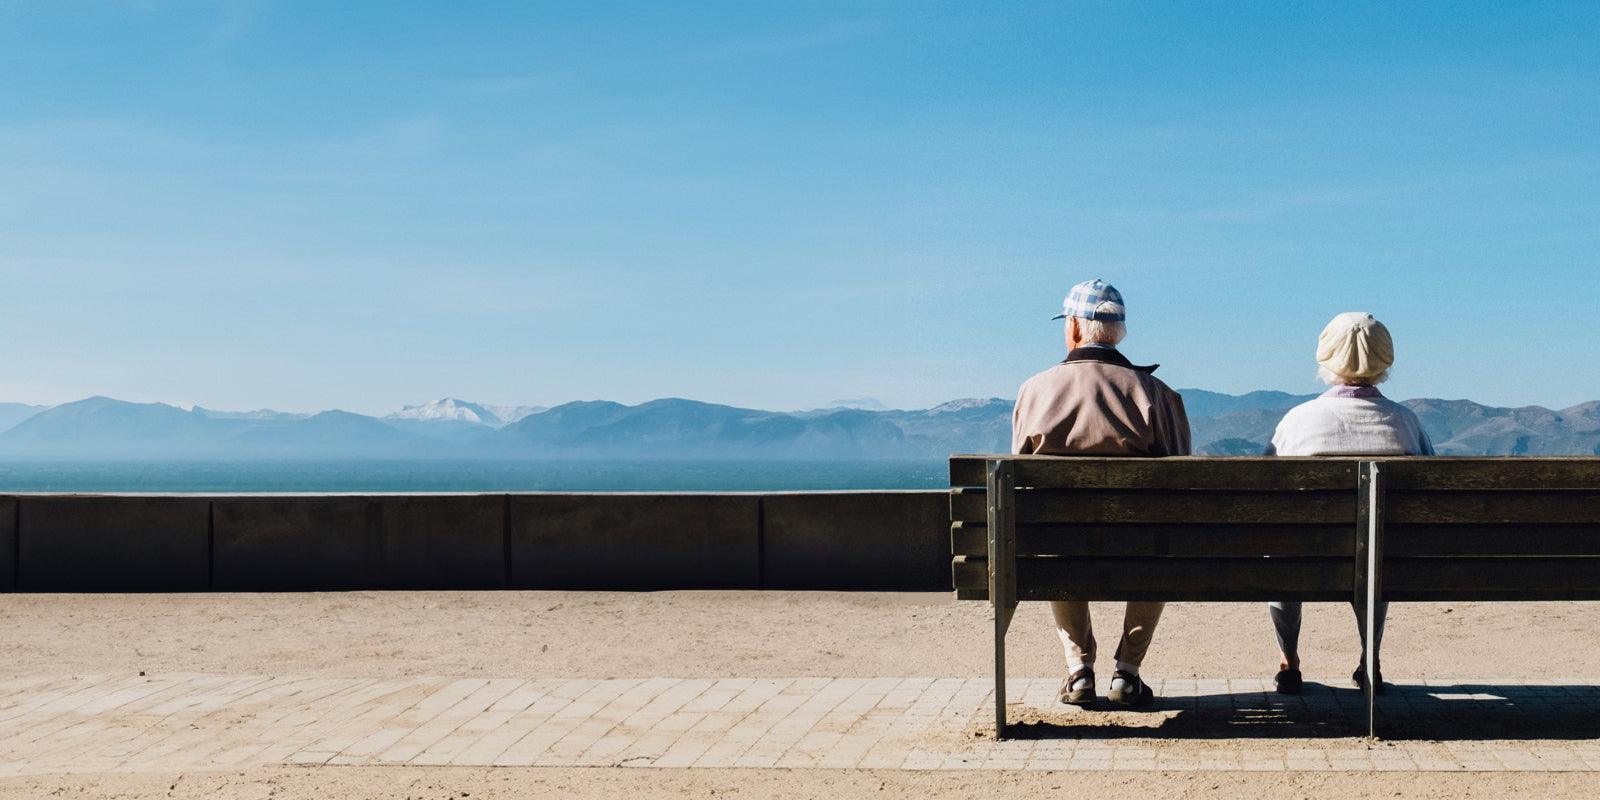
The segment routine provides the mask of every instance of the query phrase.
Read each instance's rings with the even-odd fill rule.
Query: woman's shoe
[[[1352,679],[1358,689],[1366,690],[1366,675],[1364,666],[1356,669],[1352,675]],[[1380,695],[1385,693],[1385,686],[1380,668],[1377,672],[1377,682],[1374,688],[1374,693]]]
[[[1303,683],[1302,672],[1297,669],[1281,669],[1276,675],[1274,679],[1276,690],[1279,694],[1294,695],[1302,694]]]

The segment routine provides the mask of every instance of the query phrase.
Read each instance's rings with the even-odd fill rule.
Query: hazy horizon
[[[860,408],[864,410],[901,411],[925,410],[947,403],[973,399],[1011,401],[1011,397],[996,395],[972,395],[946,398],[923,406],[895,406],[884,404],[877,408],[856,405],[864,401],[878,401],[875,397],[865,396],[808,406],[781,407],[741,405],[711,398],[659,396],[628,402],[602,397],[575,398],[551,403],[498,402],[454,395],[447,395],[425,401],[392,403],[372,412],[326,405],[297,408],[270,407],[258,404],[235,407],[219,407],[179,401],[121,397],[100,392],[57,403],[27,403],[0,396],[0,404],[16,404],[45,409],[102,397],[123,402],[142,404],[161,404],[188,411],[198,407],[207,411],[223,413],[245,413],[259,411],[310,415],[327,411],[342,411],[380,418],[402,411],[451,400],[498,407],[536,407],[542,411],[572,403],[591,402],[612,402],[631,407],[662,400],[678,400],[752,410],[792,413],[834,409]],[[1557,411],[1600,400],[1600,388],[1594,397],[1563,405],[1540,403],[1500,406],[1472,397],[1445,397],[1422,395],[1411,397],[1395,396],[1386,385],[1381,388],[1387,396],[1399,400],[1421,400],[1466,401],[1494,407],[1511,408],[1537,407]],[[1205,392],[1233,397],[1241,397],[1258,393],[1274,393],[1297,397],[1314,395],[1326,390],[1326,385],[1307,391],[1292,391],[1270,388],[1257,389],[1241,392],[1224,392],[1198,387],[1174,387],[1181,393]]]

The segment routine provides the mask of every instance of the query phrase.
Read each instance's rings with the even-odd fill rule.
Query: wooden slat
[[[1018,490],[1017,517],[1019,524],[1058,523],[1353,523],[1356,507],[1352,491],[1279,492],[1143,490]],[[951,490],[951,521],[980,521],[986,519],[986,505],[982,492]]]
[[[952,456],[949,463],[950,483],[951,487],[983,487],[986,482],[986,464],[987,458],[983,456]]]
[[[951,486],[982,486],[985,458],[1006,458],[1016,464],[1018,486],[1041,488],[1103,489],[1153,489],[1354,490],[1358,461],[1350,459],[1170,457],[1166,458],[1031,456],[953,456],[950,461]]]
[[[1205,601],[1261,601],[1276,600],[1349,601],[1354,579],[1352,559],[1175,558],[1018,559],[1018,599],[1023,600],[1134,600]],[[952,559],[953,584],[957,591],[980,589],[988,580],[985,560],[967,557]]]
[[[1425,458],[1385,460],[1386,477],[1391,491],[1470,489],[1527,489],[1570,488],[1600,490],[1600,457],[1549,458],[1503,457],[1499,458]]]
[[[1398,557],[1491,556],[1600,556],[1600,524],[1499,524],[1483,525],[1461,524],[1389,524],[1386,531],[1386,544],[1388,555]]]
[[[1386,501],[1386,522],[1396,525],[1414,523],[1528,524],[1541,523],[1600,523],[1600,491],[1571,489],[1520,490],[1473,490],[1465,491],[1391,491]]]
[[[1384,589],[1386,599],[1405,601],[1451,600],[1456,601],[1491,600],[1563,600],[1600,599],[1600,557],[1571,556],[1565,557],[1499,557],[1474,558],[1390,558],[1385,560]]]
[[[989,593],[987,567],[987,558],[976,556],[954,556],[952,560],[952,585],[956,592],[958,600],[987,600]]]
[[[1356,483],[1356,460],[1241,458],[1219,459],[1177,458],[1147,459],[1141,458],[1107,459],[1053,458],[1033,457],[1017,460],[1018,486],[1039,488],[1088,489],[1161,489],[1340,490],[1352,490]]]
[[[950,546],[952,556],[975,556],[987,554],[987,529],[985,523],[978,523],[958,521],[951,523],[950,529],[951,533]]]
[[[1133,524],[1127,525],[1030,525],[1018,527],[1018,555],[1027,556],[1095,557],[1100,556],[1235,556],[1352,557],[1354,545],[1349,525],[1262,525]],[[951,555],[986,555],[987,531],[981,523],[956,522],[951,525]]]
[[[961,521],[979,524],[987,524],[987,503],[985,490],[977,488],[965,488],[960,487],[950,489],[950,517],[952,521]]]

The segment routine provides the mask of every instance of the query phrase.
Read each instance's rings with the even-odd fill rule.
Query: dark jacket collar
[[[1092,361],[1111,364],[1149,374],[1154,372],[1160,365],[1139,366],[1131,363],[1117,349],[1106,347],[1079,347],[1070,351],[1063,363],[1070,363],[1078,361]]]

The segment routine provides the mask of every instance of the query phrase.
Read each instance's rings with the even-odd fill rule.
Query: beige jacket
[[[1113,348],[1085,347],[1072,350],[1065,361],[1028,379],[1022,386],[1014,408],[1012,450],[1019,454],[1164,456],[1191,454],[1191,436],[1182,396],[1151,374],[1156,367],[1135,367]]]

